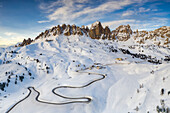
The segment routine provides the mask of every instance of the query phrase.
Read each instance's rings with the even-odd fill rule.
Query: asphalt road
[[[97,79],[96,79],[90,82],[85,85],[76,87],[77,86],[59,86],[52,89],[52,93],[60,97],[66,99],[70,99],[74,101],[65,102],[61,102],[57,103],[51,102],[43,101],[39,99],[40,93],[41,92],[37,91],[34,87],[28,87],[29,92],[27,96],[13,105],[12,107],[8,109],[9,110],[5,112],[8,113],[10,113],[16,106],[25,100],[31,95],[33,89],[37,94],[37,95],[35,99],[36,101],[41,103],[55,105],[62,105],[76,103],[88,103],[92,101],[92,98],[90,97],[85,96],[83,97],[73,97],[75,98],[71,97],[65,96],[61,94],[57,93],[56,89],[57,91],[57,89],[66,88],[72,88],[70,89],[75,88],[83,88],[88,86],[91,85],[91,84],[101,80],[105,78],[106,76],[107,75],[103,74],[88,72],[78,72],[81,73],[87,73],[92,74],[99,75],[102,77]],[[80,100],[81,98],[81,102]]]

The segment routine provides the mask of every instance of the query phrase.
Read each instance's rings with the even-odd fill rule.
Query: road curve
[[[31,91],[28,87],[29,92],[27,96],[13,105],[10,109],[7,109],[9,110],[4,113],[8,113],[17,105],[29,97],[31,93]]]
[[[99,81],[105,78],[106,76],[106,74],[102,74],[89,72],[78,72],[81,73],[86,73],[98,75],[99,75],[103,77],[94,80],[90,82],[85,85],[81,86],[59,86],[52,89],[52,93],[55,94],[55,95],[65,99],[71,99],[75,101],[63,102],[61,102],[57,103],[44,101],[39,99],[40,94],[39,90],[38,92],[34,87],[29,87],[27,88],[29,91],[28,95],[24,98],[16,103],[7,111],[6,112],[6,113],[10,113],[12,110],[13,109],[19,104],[23,101],[29,97],[32,92],[33,89],[36,93],[37,92],[37,95],[35,99],[36,101],[41,103],[55,105],[62,105],[76,103],[88,103],[92,101],[92,98],[90,97],[85,96],[83,97],[73,97],[75,98],[71,97],[65,96],[56,92],[57,89],[66,88],[83,88],[88,86],[95,82]],[[82,99],[81,101],[79,100]]]

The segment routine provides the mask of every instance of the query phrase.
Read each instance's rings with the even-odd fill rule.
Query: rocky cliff
[[[32,44],[30,43],[34,41],[30,38],[26,39],[24,39],[23,42],[18,45],[20,47],[21,46],[25,46],[30,44]]]
[[[58,25],[50,29],[46,30],[38,35],[34,40],[32,40],[29,38],[28,40],[24,39],[23,42],[18,46],[24,46],[30,44],[34,41],[43,38],[48,38],[49,36],[53,36],[62,35],[62,34],[66,36],[75,35],[81,35],[79,36],[85,35],[90,37],[93,39],[101,39],[106,40],[104,39],[111,40],[124,41],[128,41],[131,37],[137,43],[141,44],[145,44],[146,41],[149,40],[153,41],[154,43],[155,44],[159,46],[160,45],[169,47],[170,42],[169,37],[170,39],[170,27],[166,26],[164,26],[153,31],[141,31],[135,30],[137,31],[132,31],[130,25],[122,25],[117,28],[116,29],[111,31],[109,27],[108,26],[104,27],[102,26],[101,22],[97,21],[91,25],[90,29],[86,26],[81,26],[81,27],[74,25],[68,25],[64,24],[62,25]]]

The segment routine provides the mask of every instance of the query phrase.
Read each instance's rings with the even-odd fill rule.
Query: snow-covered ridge
[[[170,49],[166,47],[154,45],[153,43],[139,44],[131,37],[137,35],[133,32],[129,33],[131,28],[127,25],[119,27],[115,32],[115,39],[113,40],[105,38],[110,36],[108,27],[104,28],[100,25],[93,26],[94,28],[90,29],[94,36],[98,36],[95,39],[91,38],[88,33],[82,35],[78,35],[76,30],[73,27],[77,29],[76,25],[65,27],[66,30],[61,33],[59,27],[52,29],[45,31],[38,39],[31,41],[30,39],[30,44],[25,40],[27,44],[21,47],[9,47],[0,49],[0,113],[57,113],[129,113],[158,113],[164,110],[169,110],[170,102],[170,69],[169,71],[170,63]],[[121,36],[130,36],[129,40],[124,41],[120,41]],[[99,32],[101,29],[104,34]],[[127,35],[123,33],[127,31]],[[58,33],[54,35],[53,33]]]
[[[43,32],[37,36],[34,40],[31,40],[30,38],[27,40],[23,39],[25,40],[20,44],[17,46],[22,46],[27,45],[39,39],[47,38],[48,41],[48,37],[53,36],[64,34],[66,36],[77,35],[81,36],[84,35],[93,39],[101,39],[106,40],[104,39],[116,41],[123,41],[125,42],[129,40],[133,41],[133,43],[140,44],[144,44],[148,45],[152,44],[160,46],[164,46],[169,47],[170,43],[170,39],[169,41],[170,35],[170,27],[168,26],[164,26],[153,31],[137,31],[139,30],[133,31],[131,30],[130,25],[122,25],[117,28],[116,29],[111,31],[109,27],[107,25],[104,29],[102,25],[98,20],[97,22],[96,22],[92,24],[90,29],[86,26],[87,27],[83,26],[81,27],[74,25],[64,25],[66,24],[56,26]]]

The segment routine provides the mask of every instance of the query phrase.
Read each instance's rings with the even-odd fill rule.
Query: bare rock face
[[[104,34],[107,35],[111,34],[111,32],[108,26],[106,26],[104,30]]]
[[[89,31],[89,29],[87,25],[85,29],[88,33]]]
[[[57,27],[57,33],[58,35],[62,34],[62,30],[60,29],[62,29],[59,24]]]
[[[35,39],[36,40],[38,40],[40,38],[39,34]]]
[[[90,29],[89,31],[89,35],[92,39],[96,39],[96,36],[95,29]]]
[[[66,26],[66,24],[62,24],[61,28],[62,26],[62,30],[65,30]]]
[[[49,37],[49,30],[46,30],[44,34],[45,39],[48,35]]]
[[[57,32],[56,29],[58,28],[56,26],[49,30],[50,32],[50,34],[51,32],[53,36],[56,36]]]
[[[71,25],[67,25],[64,31],[64,35],[67,36],[74,35],[78,35],[82,36],[84,31],[84,34],[86,32],[85,28],[81,28],[75,25],[69,26]]]
[[[81,35],[82,37],[83,34],[80,27],[77,27],[77,35]]]
[[[81,28],[83,32],[86,36],[88,36],[89,28],[87,27],[85,28],[84,24]]]
[[[27,41],[25,38],[21,44],[19,44],[19,47],[25,46],[31,44],[32,41],[34,41],[30,39],[32,38],[28,38]]]
[[[168,47],[170,43],[170,27],[168,26],[164,26],[153,31],[139,31],[137,30],[133,32],[133,31],[131,29],[130,25],[121,25],[117,28],[116,29],[111,31],[109,27],[107,26],[104,28],[100,22],[98,21],[92,24],[90,30],[87,26],[85,27],[84,25],[80,27],[76,26],[75,24],[73,25],[68,25],[64,24],[55,26],[50,29],[46,30],[38,35],[35,39],[34,41],[38,39],[41,39],[48,38],[50,36],[56,36],[62,34],[66,36],[77,35],[81,36],[84,35],[91,37],[93,39],[101,39],[105,40],[105,39],[109,40],[126,41],[131,37],[131,35],[134,37],[132,37],[137,43],[141,44],[145,44],[146,40],[150,40],[153,41],[153,44],[160,46],[164,45]],[[32,40],[29,38],[28,40],[24,39],[22,43],[18,46],[24,46],[30,44],[34,40]],[[47,40],[49,39],[45,39]],[[133,33],[133,35],[132,34]]]
[[[111,37],[112,40],[116,40],[116,38],[115,34],[112,34]]]
[[[71,34],[71,29],[70,25],[67,25],[64,31],[64,35],[66,36],[70,36]]]
[[[162,46],[168,46],[170,42],[169,40],[170,36],[170,27],[166,26],[162,26],[164,27],[161,27],[157,29],[156,29],[153,31],[148,31],[150,32],[144,31],[139,31],[137,30],[136,32],[132,32],[134,33],[133,36],[134,39],[137,40],[137,43],[142,44],[143,44],[147,41],[145,40],[152,40],[155,45]]]
[[[61,29],[60,25],[57,25],[57,28],[56,26],[51,29],[50,31],[53,35],[54,36],[62,34],[62,29],[61,31],[62,27]]]
[[[106,26],[104,30],[104,35],[102,39],[106,39],[111,40],[112,39],[111,36],[111,32],[108,26]]]
[[[104,34],[104,30],[100,22],[98,21],[94,23],[93,23],[89,31],[89,36],[93,39],[100,39],[102,34]]]
[[[170,42],[169,38],[166,38],[165,42],[164,40],[164,45],[168,45]]]
[[[166,35],[169,39],[170,37],[170,33],[167,33]]]
[[[170,38],[170,27],[166,26],[162,26],[164,27],[161,27],[153,31],[153,32],[155,35],[160,37],[163,38],[167,37]]]
[[[50,32],[55,32],[57,28],[56,26],[51,29],[50,28]]]
[[[72,24],[72,34],[75,35],[77,34],[77,31],[75,23],[73,26]]]
[[[40,38],[44,35],[44,32],[42,32],[34,39],[36,40]]]
[[[132,35],[132,29],[131,31],[130,25],[122,25],[117,28],[116,29],[114,32],[114,35],[117,36],[118,40],[121,41],[127,41],[130,37],[131,33]]]

